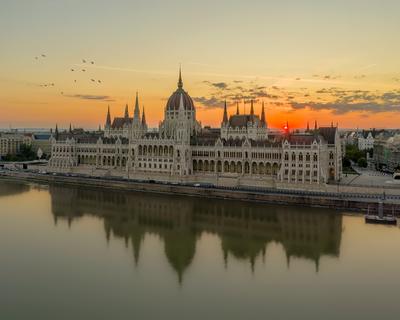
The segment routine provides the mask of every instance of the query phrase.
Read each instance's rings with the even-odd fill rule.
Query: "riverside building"
[[[278,184],[317,185],[340,180],[342,169],[342,157],[340,140],[337,127],[316,127],[303,133],[291,133],[288,128],[280,135],[269,133],[264,103],[261,107],[260,114],[256,114],[254,104],[252,100],[249,114],[240,114],[238,106],[235,114],[229,116],[225,104],[220,128],[203,127],[196,119],[196,109],[192,99],[184,89],[181,73],[179,73],[178,87],[169,98],[165,107],[164,116],[157,130],[149,130],[146,120],[144,107],[140,111],[138,94],[137,93],[132,117],[127,105],[124,116],[112,119],[109,107],[103,132],[88,133],[70,131],[62,134],[56,130],[52,140],[51,155],[49,171],[84,173],[99,176],[115,176],[135,179],[203,183],[232,186],[274,186]]]

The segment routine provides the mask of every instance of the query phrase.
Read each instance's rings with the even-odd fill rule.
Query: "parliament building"
[[[261,107],[260,114],[256,114],[252,100],[249,114],[240,114],[238,106],[235,114],[229,115],[225,104],[220,128],[203,127],[196,119],[196,109],[192,99],[184,89],[181,73],[179,73],[178,87],[165,104],[164,118],[156,131],[147,127],[144,107],[140,110],[138,94],[137,93],[132,117],[126,105],[124,116],[112,118],[109,107],[103,131],[87,133],[82,130],[74,130],[70,128],[69,132],[59,133],[57,128],[52,138],[51,157],[47,170],[57,172],[82,173],[98,176],[114,176],[123,178],[172,182],[199,183],[233,186],[264,186],[268,187],[280,185],[318,185],[340,180],[342,169],[342,158],[340,138],[337,127],[315,127],[300,133],[290,132],[288,126],[283,133],[272,133],[268,128],[264,103]]]

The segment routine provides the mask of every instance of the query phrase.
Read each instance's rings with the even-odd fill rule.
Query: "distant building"
[[[373,160],[377,169],[383,169],[392,172],[400,168],[400,134],[397,133],[393,134],[386,131],[379,134],[376,138],[374,143],[373,156]]]
[[[360,150],[366,150],[373,149],[374,145],[374,137],[375,133],[372,131],[365,131],[363,130],[362,132],[358,134],[358,140],[357,142],[359,151]]]
[[[225,104],[220,128],[203,128],[196,118],[196,109],[192,99],[184,89],[181,75],[179,75],[178,87],[168,100],[165,108],[164,117],[156,131],[149,131],[143,107],[140,111],[138,94],[136,96],[133,117],[129,116],[129,109],[126,105],[124,116],[111,119],[111,113],[108,107],[104,129],[104,134],[69,131],[63,134],[56,132],[53,140],[49,170],[121,176],[144,179],[173,180],[230,185],[252,185],[273,186],[275,182],[295,184],[317,184],[340,180],[342,169],[342,159],[341,140],[336,126],[322,127],[302,133],[291,133],[287,124],[286,132],[269,136],[264,104],[259,115],[255,113],[253,100],[249,114],[240,114],[238,106],[235,114],[228,116],[226,102]]]
[[[39,149],[42,150],[43,154],[50,156],[51,152],[51,142],[52,134],[50,133],[38,133],[36,134],[32,134],[31,138],[32,140],[32,147],[34,152],[37,153]]]
[[[11,133],[0,133],[0,157],[8,155],[16,155],[20,150],[22,144],[31,145],[32,140],[30,136],[28,135],[13,132]]]

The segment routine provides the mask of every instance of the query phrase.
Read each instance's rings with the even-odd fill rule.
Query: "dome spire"
[[[111,126],[111,118],[110,111],[110,107],[108,104],[108,108],[106,120],[106,127],[109,126]]]
[[[179,75],[178,84],[178,88],[181,88],[179,89],[183,88],[183,84],[181,72],[181,66],[180,64],[179,71]]]
[[[251,105],[250,114],[253,115],[254,115],[253,98],[252,100],[251,98]]]

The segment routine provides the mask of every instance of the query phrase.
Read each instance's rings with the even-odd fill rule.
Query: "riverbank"
[[[359,212],[376,211],[381,197],[377,195],[323,192],[305,191],[281,189],[253,188],[216,187],[212,186],[191,185],[160,183],[153,181],[148,182],[119,179],[106,178],[96,178],[76,176],[66,176],[37,174],[22,172],[9,172],[2,175],[0,179],[7,180],[27,181],[31,182],[55,184],[82,186],[94,188],[98,188],[129,191],[134,192],[146,192],[186,196],[191,196],[207,198],[226,199],[261,202],[274,204],[295,205],[329,208]],[[400,199],[395,196],[389,196],[383,201],[385,213],[400,215]]]

